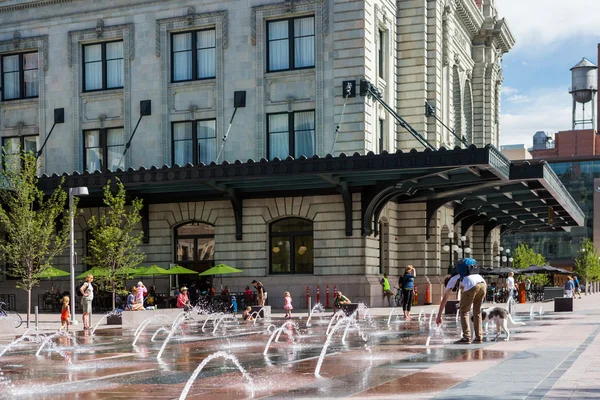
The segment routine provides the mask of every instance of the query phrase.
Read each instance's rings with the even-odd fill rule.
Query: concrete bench
[[[255,312],[257,312],[259,317],[261,318],[270,319],[271,317],[271,306],[251,306],[251,314]]]
[[[557,297],[555,298],[554,299],[554,312],[572,312],[573,310],[573,298],[561,297]]]

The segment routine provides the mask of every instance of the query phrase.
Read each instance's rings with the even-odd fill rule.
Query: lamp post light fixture
[[[77,187],[73,188],[69,188],[68,196],[69,202],[70,228],[70,272],[71,312],[71,320],[72,324],[77,324],[75,317],[75,302],[76,298],[75,287],[75,262],[74,239],[74,226],[73,203],[73,196],[84,196],[89,194],[87,187]]]
[[[513,261],[512,257],[509,257],[510,253],[510,249],[501,247],[499,249],[499,254],[495,256],[495,260],[499,262],[499,266],[502,267],[505,263],[507,267],[509,262],[513,263],[511,262]]]
[[[452,232],[452,231],[448,233],[448,242],[442,246],[442,251],[447,252],[449,252],[449,257],[450,257],[448,270],[448,274],[451,274],[453,269],[454,260],[453,259],[453,253],[458,249],[457,245],[453,244],[454,232]]]

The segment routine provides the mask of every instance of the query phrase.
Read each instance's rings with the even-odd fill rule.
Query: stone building
[[[272,305],[280,304],[284,290],[290,290],[302,307],[305,287],[336,285],[353,299],[381,305],[380,277],[386,271],[394,282],[407,264],[414,264],[422,282],[438,283],[452,259],[442,249],[449,240],[470,247],[473,256],[488,266],[499,243],[500,226],[548,225],[539,209],[553,201],[559,228],[581,223],[581,212],[545,165],[513,165],[498,153],[502,57],[515,43],[507,22],[498,16],[494,0],[297,0],[153,1],[11,0],[0,3],[0,56],[2,60],[0,134],[4,145],[38,151],[47,138],[41,157],[42,186],[49,191],[59,180],[51,175],[66,173],[67,187],[88,186],[91,195],[81,199],[83,214],[76,222],[77,255],[86,255],[87,219],[101,209],[100,187],[110,178],[120,177],[132,195],[144,198],[143,247],[148,263],[166,267],[176,263],[201,271],[220,261],[244,270],[243,275],[222,279],[237,291],[258,278],[269,290]],[[0,293],[16,293],[13,281],[0,282]],[[512,200],[512,193],[536,204],[536,210]],[[57,260],[58,266],[68,265],[68,256]],[[158,279],[159,290],[166,290],[166,281]],[[502,209],[512,203],[513,212]]]

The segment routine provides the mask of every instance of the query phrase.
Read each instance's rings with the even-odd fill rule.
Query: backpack
[[[466,276],[476,273],[475,269],[477,268],[477,261],[471,258],[463,258],[458,261],[453,271],[452,275],[460,274],[460,281]]]
[[[79,297],[83,296],[81,292],[81,287],[82,289],[83,285],[87,283],[86,281],[83,281],[76,285],[75,290],[77,296]]]

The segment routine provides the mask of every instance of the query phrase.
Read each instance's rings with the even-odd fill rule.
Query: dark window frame
[[[385,31],[381,29],[378,29],[379,48],[377,49],[378,51],[378,77],[384,80],[385,80],[385,61],[384,57],[385,51],[384,53],[385,43]]]
[[[316,17],[313,13],[310,15],[304,15],[296,17],[286,18],[272,19],[266,21],[265,44],[266,42],[266,67],[267,73],[297,70],[313,69],[316,65],[316,43],[317,35],[315,23]],[[295,50],[294,21],[300,19],[304,19],[307,18],[313,18],[313,52],[315,52],[315,61],[312,66],[299,67],[295,67]],[[288,57],[289,67],[285,69],[270,70],[269,66],[270,62],[270,51],[269,46],[270,42],[269,37],[269,24],[283,21],[288,21]],[[308,36],[298,36],[301,37],[310,37]]]
[[[39,149],[37,148],[39,145],[39,139],[40,135],[38,134],[34,134],[30,135],[24,135],[18,136],[20,135],[6,136],[1,138],[2,154],[1,152],[2,162],[2,168],[6,167],[5,166],[4,161],[4,150],[3,150],[7,140],[10,139],[19,139],[20,143],[20,147],[21,151],[23,151],[25,147],[25,138],[30,138],[35,137],[37,138],[36,153]]]
[[[312,268],[312,272],[306,272],[296,273],[295,270],[295,247],[294,249],[295,238],[299,236],[309,236],[313,238],[313,250],[314,252],[314,221],[299,217],[292,216],[272,221],[269,225],[268,247],[269,257],[269,275],[314,275],[314,254],[313,252]],[[289,240],[291,253],[290,252],[290,272],[273,272],[273,254],[272,250],[273,238],[284,238]],[[307,231],[273,232],[273,225],[287,219],[300,219],[311,223],[313,230]]]
[[[88,132],[99,131],[100,135],[99,140],[99,148],[101,148],[103,153],[102,156],[102,163],[101,167],[99,171],[103,172],[107,171],[108,159],[108,151],[109,147],[118,147],[116,146],[108,146],[106,138],[107,132],[114,129],[123,129],[123,133],[125,134],[124,127],[111,127],[109,128],[89,129],[83,130],[83,170],[85,171],[92,172],[96,171],[89,171],[87,167],[87,160],[86,133]],[[123,144],[119,146],[125,149],[125,135]]]
[[[211,28],[206,28],[187,31],[171,32],[170,39],[170,55],[171,83],[202,81],[216,78],[216,69],[217,57],[216,50],[217,46],[216,39],[216,26]],[[204,31],[215,31],[215,76],[209,77],[199,78],[197,68],[198,63],[197,52],[198,52],[197,45],[197,33]],[[192,36],[191,52],[192,54],[192,79],[182,80],[175,80],[175,69],[173,39],[175,35],[186,34],[191,32]]]
[[[40,86],[39,77],[39,53],[36,49],[36,51],[28,51],[12,53],[2,54],[0,56],[0,77],[1,81],[0,84],[0,97],[1,101],[14,101],[19,100],[39,98],[39,84]],[[20,81],[19,90],[19,97],[15,98],[5,99],[5,82],[4,78],[5,74],[4,69],[4,58],[7,57],[18,56],[19,56],[19,77]],[[36,69],[38,72],[37,82],[38,90],[38,95],[34,96],[25,96],[25,81],[24,77],[25,73],[24,66],[24,56],[28,54],[38,54],[38,68]]]
[[[107,73],[108,75],[107,67],[106,48],[106,44],[111,43],[115,43],[119,42],[123,43],[123,69],[124,67],[125,59],[125,55],[124,42],[122,38],[118,40],[114,40],[101,42],[87,43],[82,45],[82,92],[88,93],[109,90],[114,90],[123,89],[124,86],[107,87]],[[86,67],[85,52],[85,48],[89,46],[100,45],[101,45],[101,58],[100,62],[102,63],[102,88],[90,90],[86,89]]]
[[[173,228],[174,241],[173,242],[174,246],[173,251],[174,258],[173,259],[175,264],[187,267],[191,267],[196,264],[204,262],[210,264],[211,267],[215,265],[214,255],[212,260],[197,260],[198,239],[211,239],[215,240],[216,235],[215,233],[216,225],[202,221],[188,221],[178,225]],[[194,239],[194,245],[193,260],[183,261],[177,260],[178,256],[177,251],[178,249],[179,239]],[[204,234],[182,235],[178,235],[178,229],[189,224],[203,224],[213,228],[213,234]]]
[[[381,154],[384,150],[384,146],[385,126],[385,120],[383,119],[378,119],[378,124],[377,131],[378,129],[377,136],[378,144],[379,148],[378,149],[378,153]]]
[[[289,152],[288,156],[292,155],[291,156],[295,158],[295,117],[294,119],[295,114],[300,113],[313,112],[313,123],[314,129],[313,138],[313,142],[316,146],[316,109],[310,109],[308,110],[303,110],[288,112],[268,113],[266,117],[267,119],[266,123],[267,133],[267,156],[270,160],[270,133],[270,125],[269,121],[271,116],[277,115],[281,115],[288,114],[288,146]],[[310,155],[304,155],[308,158],[312,157],[314,154]],[[315,151],[317,149],[312,149]]]
[[[209,118],[205,119],[200,119],[180,121],[175,121],[171,122],[171,147],[172,165],[175,165],[175,150],[174,127],[176,124],[187,123],[192,123],[192,136],[191,141],[193,145],[192,149],[192,153],[193,165],[199,165],[200,163],[198,151],[198,130],[197,123],[205,121],[214,121],[215,125],[215,137],[214,135],[215,144],[218,145],[217,140],[217,122],[216,118]],[[216,158],[217,149],[215,146],[215,156]]]

